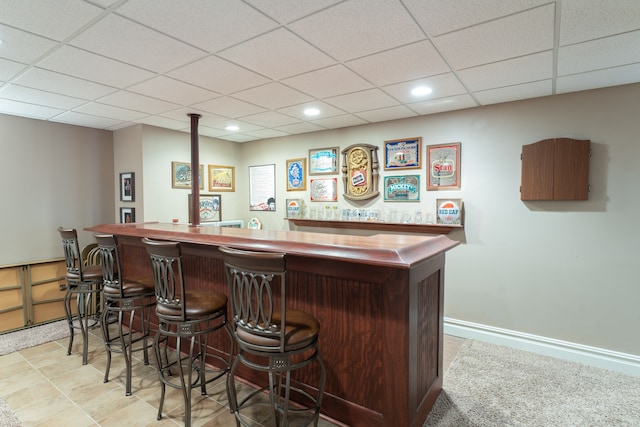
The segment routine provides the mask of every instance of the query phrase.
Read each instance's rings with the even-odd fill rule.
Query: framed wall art
[[[453,190],[460,189],[460,143],[448,143],[450,144],[432,145],[427,146],[427,190]]]
[[[191,189],[191,179],[192,175],[191,170],[191,163],[172,161],[172,188]],[[199,169],[199,179],[200,189],[204,189],[203,181],[204,177],[204,166],[200,164]]]
[[[249,166],[249,175],[250,211],[276,211],[275,190],[275,164],[266,164],[268,165]]]
[[[135,200],[135,174],[132,172],[128,172],[126,173],[120,173],[120,201],[131,202]]]
[[[235,167],[231,166],[213,165],[208,165],[209,191],[227,191],[231,192],[235,191]]]
[[[344,198],[351,200],[366,200],[371,199],[379,195],[378,187],[379,175],[378,171],[379,165],[377,154],[378,147],[370,144],[354,144],[342,150],[343,159],[342,172],[342,178],[344,186]]]
[[[463,221],[463,204],[461,199],[436,199],[436,224],[462,225]]]
[[[200,222],[212,222],[221,221],[221,195],[217,194],[199,194],[199,210]],[[188,198],[189,214],[189,222],[193,224],[192,208],[191,210],[192,202],[192,194],[189,194]]]
[[[403,175],[401,176],[384,176],[384,201],[420,201],[420,175]]]
[[[323,179],[311,179],[310,184],[310,201],[315,202],[337,201],[337,178],[325,178]]]
[[[330,147],[332,148],[310,149],[309,152],[309,175],[320,175],[337,174],[339,166],[339,147]]]
[[[287,191],[306,191],[306,158],[299,158],[297,159],[292,159],[286,160],[286,171],[287,175],[286,179],[287,185]]]
[[[421,166],[421,155],[422,137],[415,137],[417,138],[412,138],[396,140],[384,141],[384,152],[385,170],[408,169],[419,169]]]
[[[127,208],[121,207],[120,210],[120,223],[134,223],[135,221],[135,208]]]

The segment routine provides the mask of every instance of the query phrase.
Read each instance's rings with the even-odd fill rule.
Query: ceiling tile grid
[[[467,1],[431,0],[42,0],[3,0],[0,16],[0,113],[113,130],[139,123],[190,132],[189,112],[200,113],[201,134],[236,142],[331,129],[596,88],[640,82],[640,3],[636,0],[500,0]],[[419,85],[430,86],[432,93],[415,97],[410,91]],[[305,116],[302,111],[310,106],[321,110],[319,116]],[[239,131],[224,130],[229,123],[239,126]]]

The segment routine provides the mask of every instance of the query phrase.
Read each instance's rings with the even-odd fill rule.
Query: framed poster
[[[462,225],[463,219],[463,207],[461,199],[436,199],[436,223],[439,224]]]
[[[235,191],[235,167],[231,166],[213,165],[208,165],[209,186],[209,191],[227,191],[231,192]]]
[[[324,179],[311,179],[310,184],[310,201],[337,201],[337,178],[326,178]]]
[[[403,175],[401,176],[384,176],[384,201],[420,201],[420,175]]]
[[[135,174],[132,172],[128,172],[126,173],[120,173],[120,201],[131,202],[135,200]]]
[[[385,170],[406,169],[419,169],[421,166],[421,155],[422,137],[415,137],[417,138],[412,138],[396,140],[384,141],[384,154]]]
[[[249,175],[250,211],[276,211],[275,188],[275,164],[266,164],[268,165],[249,166]]]
[[[191,189],[191,179],[192,175],[191,170],[191,164],[189,163],[172,161],[172,188],[176,188]],[[199,164],[199,177],[200,189],[204,189],[203,181],[204,171],[204,166]]]
[[[221,221],[221,195],[217,194],[199,194],[199,210],[200,222],[212,222]],[[189,222],[193,224],[192,209],[191,210],[192,203],[192,194],[189,194],[188,198],[189,214]]]
[[[120,210],[120,223],[134,223],[135,221],[135,208],[125,208],[121,207]]]
[[[427,190],[451,190],[460,189],[460,143],[448,143],[450,144],[432,145],[427,146]]]
[[[286,160],[287,186],[287,191],[302,191],[306,190],[306,158],[299,158],[297,159],[292,159]]]
[[[338,173],[339,163],[339,159],[338,155],[339,151],[339,147],[330,147],[332,148],[310,149],[309,152],[309,175],[325,175]]]

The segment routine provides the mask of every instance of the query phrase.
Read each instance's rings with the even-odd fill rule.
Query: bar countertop
[[[403,235],[379,234],[368,236],[360,236],[280,230],[259,230],[225,227],[193,226],[185,224],[177,224],[148,222],[128,224],[102,224],[85,228],[88,231],[162,240],[176,240],[181,242],[215,246],[228,245],[242,249],[283,252],[293,255],[303,255],[326,259],[339,259],[343,261],[408,268],[420,261],[446,251],[460,244],[442,235]]]

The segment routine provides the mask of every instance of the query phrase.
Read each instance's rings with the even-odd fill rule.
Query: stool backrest
[[[184,278],[182,264],[181,248],[179,242],[156,241],[144,237],[142,241],[146,248],[149,255],[153,274],[156,298],[156,313],[159,318],[174,321],[186,321],[186,308]]]
[[[244,342],[245,347],[266,351],[277,349],[284,353],[286,341],[285,325],[286,321],[286,282],[285,253],[247,251],[222,246],[218,249],[223,253],[223,258],[230,295],[233,321],[236,329],[265,338],[263,346],[248,343]],[[236,334],[238,341],[243,340]]]
[[[109,234],[103,234],[95,233],[94,237],[97,243],[103,274],[103,285],[118,289],[121,298],[124,298],[123,288],[120,285],[120,280],[122,277],[121,271],[122,271],[116,236]]]
[[[65,260],[65,264],[67,275],[77,276],[80,282],[84,281],[82,269],[83,265],[77,236],[77,232],[75,228],[68,228],[58,227],[58,231],[61,236]]]

